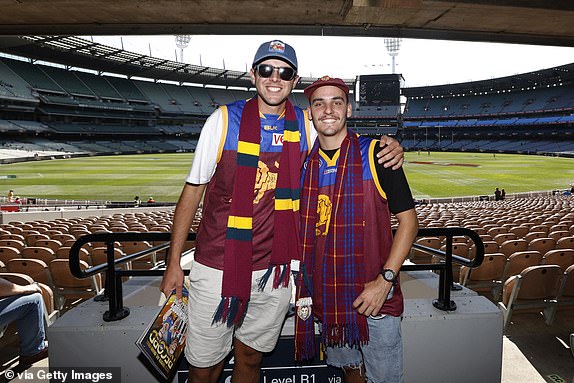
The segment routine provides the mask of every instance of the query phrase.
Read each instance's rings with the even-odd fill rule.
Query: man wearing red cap
[[[304,89],[310,105],[308,110],[319,136],[304,166],[303,183],[301,194],[301,240],[303,247],[303,259],[297,278],[296,324],[295,351],[297,360],[312,358],[314,354],[314,316],[321,321],[322,341],[326,346],[327,363],[344,369],[346,382],[402,382],[402,343],[400,329],[403,301],[398,276],[401,265],[406,258],[418,230],[418,222],[411,193],[402,169],[392,170],[379,165],[376,160],[377,140],[359,136],[348,128],[346,122],[352,112],[348,86],[340,79],[325,76]],[[395,215],[399,224],[393,240],[391,227],[391,212]]]
[[[316,136],[304,111],[289,102],[288,97],[298,81],[297,71],[298,65],[295,50],[284,42],[276,40],[262,44],[256,52],[250,73],[251,81],[257,89],[257,96],[220,107],[208,118],[202,130],[195,153],[194,160],[175,211],[168,265],[160,287],[167,297],[174,288],[180,297],[183,279],[180,257],[198,206],[203,196],[203,213],[197,236],[197,247],[190,273],[189,318],[185,354],[190,365],[189,382],[215,383],[222,371],[225,357],[234,349],[233,383],[258,382],[263,353],[272,351],[278,339],[291,297],[289,280],[291,259],[298,258],[300,247],[298,242],[300,177],[302,165]],[[402,150],[395,140],[384,138],[389,145],[382,153],[390,165],[401,166]]]

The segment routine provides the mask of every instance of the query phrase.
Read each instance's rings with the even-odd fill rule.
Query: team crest
[[[283,42],[279,41],[271,41],[269,45],[269,52],[273,52],[284,53],[285,51],[285,45]]]
[[[304,297],[306,298],[301,298],[296,302],[297,310],[297,314],[300,319],[304,321],[310,318],[312,313],[312,298],[310,297]]]

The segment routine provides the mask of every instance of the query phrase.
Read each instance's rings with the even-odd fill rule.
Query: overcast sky
[[[396,72],[403,75],[407,87],[474,81],[523,73],[574,62],[574,48],[509,44],[410,39],[403,39],[396,61]],[[261,43],[274,39],[280,39],[294,47],[297,52],[299,64],[299,74],[304,77],[320,77],[324,75],[351,79],[360,74],[379,74],[392,73],[391,58],[386,50],[383,38],[356,37],[267,36],[236,36],[194,35],[183,54],[185,63],[243,71],[250,66],[255,52]],[[179,61],[179,49],[175,46],[175,36],[94,36],[93,41],[115,47],[122,47],[130,51]]]

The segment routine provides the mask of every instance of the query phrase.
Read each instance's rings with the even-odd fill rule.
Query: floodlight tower
[[[395,60],[396,56],[398,56],[402,40],[402,38],[385,38],[384,41],[385,46],[389,55],[391,56],[392,60],[392,74],[396,74],[395,67]]]
[[[175,35],[175,39],[176,45],[180,50],[180,62],[183,63],[183,55],[184,49],[188,47],[191,37],[190,35]]]

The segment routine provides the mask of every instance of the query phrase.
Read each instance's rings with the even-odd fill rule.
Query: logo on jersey
[[[322,194],[318,195],[318,202],[317,209],[318,217],[316,225],[316,236],[326,236],[328,232],[329,226],[332,210],[332,203],[330,200],[329,196]]]
[[[255,195],[254,200],[254,204],[258,204],[259,202],[267,191],[273,191],[276,187],[278,172],[279,163],[275,161],[274,165],[277,170],[276,172],[271,171],[267,165],[263,161],[258,161],[258,167],[254,189]]]
[[[277,133],[273,133],[272,142],[272,146],[283,146],[283,134]]]

